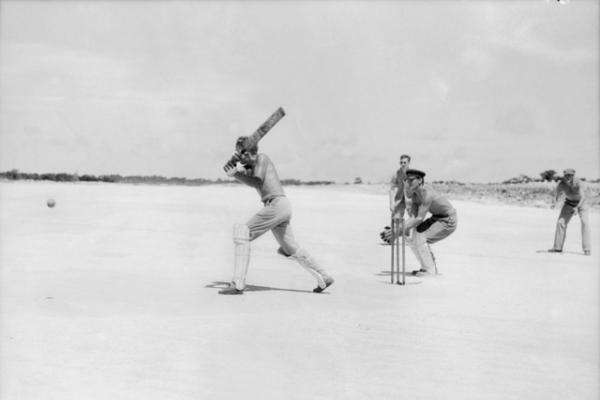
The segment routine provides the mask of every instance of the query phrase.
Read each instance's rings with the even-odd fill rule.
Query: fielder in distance
[[[579,179],[575,177],[575,170],[571,168],[563,170],[563,176],[556,189],[553,201],[552,208],[556,207],[560,197],[564,195],[564,200],[556,226],[554,244],[548,251],[554,253],[562,253],[564,245],[567,227],[572,217],[577,213],[581,221],[581,227],[582,249],[585,255],[591,255],[589,213],[589,202],[584,183]]]

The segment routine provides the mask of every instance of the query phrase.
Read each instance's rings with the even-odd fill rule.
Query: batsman
[[[299,246],[294,237],[290,223],[292,212],[291,205],[285,194],[274,164],[266,154],[258,153],[258,140],[285,114],[281,108],[251,136],[242,136],[237,139],[233,156],[223,167],[228,176],[256,189],[263,204],[263,208],[259,211],[246,223],[234,225],[233,236],[235,254],[233,276],[230,286],[218,292],[229,296],[243,294],[250,258],[250,243],[268,231],[272,232],[279,245],[278,253],[296,261],[316,279],[317,285],[312,291],[318,294],[334,283],[334,279],[327,273],[307,251]]]

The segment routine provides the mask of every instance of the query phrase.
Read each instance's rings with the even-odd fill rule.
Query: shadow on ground
[[[247,284],[244,290],[245,292],[264,291],[283,291],[288,292],[309,293],[314,294],[312,290],[304,290],[283,288],[264,286]],[[221,289],[225,288],[229,286],[230,282],[220,281],[215,281],[210,284],[206,285],[205,288],[210,288]],[[319,294],[328,294],[327,292],[323,292]]]
[[[560,255],[562,254],[566,254],[581,255],[581,256],[586,255],[582,252],[566,251],[563,250],[562,252],[551,252],[547,250],[537,250],[536,253],[544,253]]]

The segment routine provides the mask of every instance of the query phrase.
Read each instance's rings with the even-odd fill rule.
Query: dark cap
[[[408,169],[406,170],[406,174],[407,176],[411,175],[416,176],[422,179],[423,178],[425,177],[426,173],[420,170],[414,169]]]
[[[575,170],[571,168],[570,168],[563,170],[563,175],[575,175]]]
[[[249,152],[253,154],[256,154],[258,150],[258,146],[256,143],[252,144],[250,136],[241,136],[237,138],[236,145],[235,144],[236,151],[240,151],[240,152],[244,150]]]

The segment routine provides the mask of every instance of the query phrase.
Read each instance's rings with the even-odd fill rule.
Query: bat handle
[[[239,159],[236,155],[233,155],[225,164],[223,167],[223,169],[225,169],[229,166],[234,167]]]

